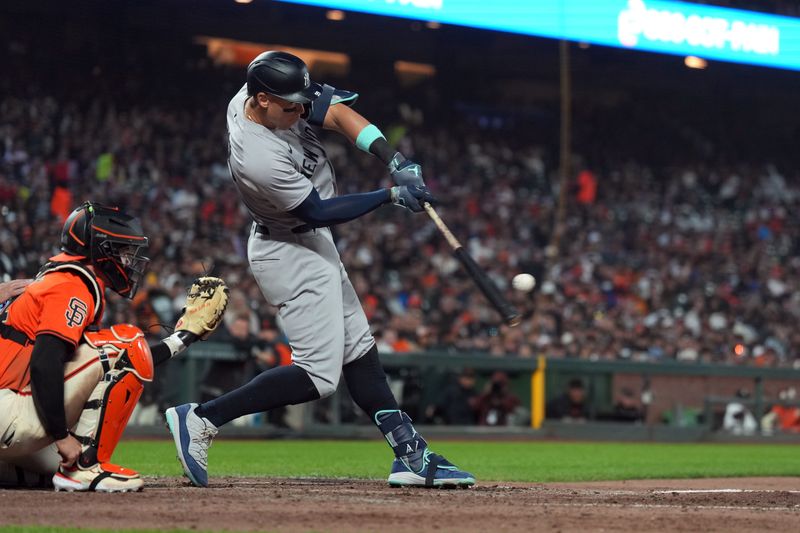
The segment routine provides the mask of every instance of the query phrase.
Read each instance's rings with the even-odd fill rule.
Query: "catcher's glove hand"
[[[206,339],[221,323],[228,301],[229,289],[221,278],[207,276],[196,279],[188,293],[185,306],[175,327],[175,331],[187,331],[196,335],[202,340]]]

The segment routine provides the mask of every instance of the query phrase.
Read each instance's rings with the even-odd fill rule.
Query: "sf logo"
[[[82,300],[73,297],[69,302],[68,309],[65,313],[68,327],[74,327],[82,325],[86,317],[88,309],[87,305]]]

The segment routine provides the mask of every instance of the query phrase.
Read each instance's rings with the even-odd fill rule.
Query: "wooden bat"
[[[487,299],[502,317],[504,323],[512,327],[518,325],[521,321],[521,317],[518,311],[506,299],[495,284],[468,253],[447,226],[432,206],[424,201],[423,206],[428,214],[453,250],[453,254],[459,261]]]

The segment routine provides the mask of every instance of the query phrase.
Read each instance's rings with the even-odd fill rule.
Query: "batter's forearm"
[[[330,108],[325,118],[324,127],[338,132],[345,136],[360,149],[374,155],[382,162],[388,166],[397,151],[387,141],[379,129],[356,111],[344,105],[337,105]]]
[[[47,433],[55,440],[63,439],[68,433],[64,402],[64,364],[70,354],[74,351],[74,347],[57,337],[45,334],[41,334],[36,337],[30,365],[32,395],[38,416]]]
[[[330,130],[335,131],[343,135],[353,143],[356,143],[359,133],[371,124],[367,119],[351,108],[344,105],[333,105],[328,110],[324,120],[323,127]]]
[[[316,190],[312,189],[308,197],[296,208],[290,212],[312,227],[323,227],[341,224],[360,217],[376,209],[381,206],[391,202],[391,194],[389,189],[382,189],[371,192],[340,196],[325,200],[322,200]]]

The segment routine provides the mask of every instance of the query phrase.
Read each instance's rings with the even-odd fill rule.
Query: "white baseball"
[[[522,273],[517,275],[513,278],[512,283],[513,288],[519,291],[525,292],[529,292],[534,288],[536,284],[536,280],[532,274],[526,273]]]

